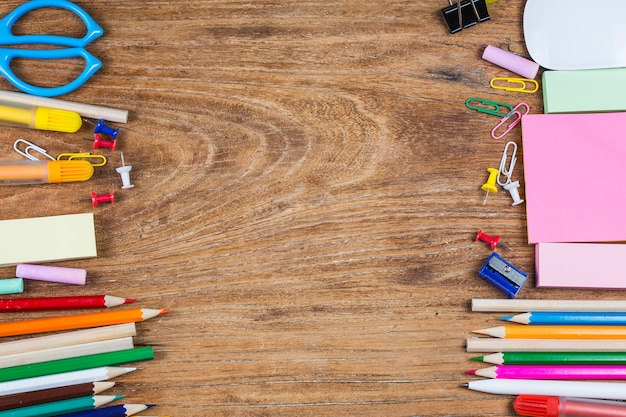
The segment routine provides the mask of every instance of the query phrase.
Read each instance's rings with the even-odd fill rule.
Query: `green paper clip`
[[[509,114],[513,111],[513,106],[506,104],[487,100],[483,99],[470,97],[465,102],[467,108],[478,111],[482,113],[503,117]],[[507,110],[505,112],[501,112],[502,107]],[[473,102],[478,104],[472,104]]]

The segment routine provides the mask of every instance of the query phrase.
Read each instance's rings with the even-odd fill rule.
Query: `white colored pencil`
[[[25,338],[8,342],[0,343],[0,356],[33,351],[58,347],[64,347],[73,345],[120,338],[132,336],[136,336],[136,328],[135,323],[124,323],[124,324],[105,326],[67,332],[44,336]]]
[[[493,394],[512,395],[526,394],[533,395],[571,397],[579,397],[597,399],[626,400],[626,393],[625,384],[618,382],[598,382],[576,381],[554,380],[535,380],[513,379],[484,379],[469,382],[466,387],[472,390]]]
[[[100,367],[90,369],[56,374],[4,382],[0,383],[0,395],[8,395],[20,393],[36,391],[46,389],[91,382],[104,381],[133,371],[137,368],[109,367]]]
[[[615,352],[626,351],[626,340],[615,339],[611,340],[603,339],[506,339],[473,337],[475,338],[466,338],[466,348],[467,352],[557,352],[574,352],[578,351],[585,352]]]
[[[535,311],[540,312],[611,312],[626,311],[626,300],[571,300],[523,299],[473,299],[471,307],[472,311],[479,312],[519,312],[523,313]]]
[[[30,105],[35,106],[52,108],[71,111],[75,112],[86,118],[101,119],[113,122],[126,123],[128,119],[128,111],[99,106],[92,105],[73,102],[52,98],[42,97],[16,92],[0,90],[0,100],[9,103]]]
[[[130,349],[134,348],[132,337],[113,339],[73,345],[20,353],[10,355],[0,356],[0,368],[4,368],[62,359],[73,358],[88,355],[111,352]]]

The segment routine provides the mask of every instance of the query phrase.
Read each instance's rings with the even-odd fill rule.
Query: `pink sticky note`
[[[626,256],[626,245],[609,243],[540,243],[535,246],[536,287],[578,288],[626,289],[626,265],[623,261]]]
[[[548,242],[605,242],[626,240],[626,224],[624,212],[626,205],[626,170],[623,165],[626,160],[626,141],[624,134],[626,127],[626,112],[614,113],[576,114],[536,114],[523,116],[522,123],[523,157],[528,239],[529,243]]]

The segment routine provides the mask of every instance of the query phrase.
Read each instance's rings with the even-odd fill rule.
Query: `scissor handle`
[[[0,44],[6,45],[25,44],[41,44],[74,47],[83,47],[104,34],[104,29],[88,15],[86,11],[77,5],[67,0],[31,0],[19,6],[0,20]],[[16,21],[30,11],[48,7],[55,7],[68,10],[79,16],[86,26],[87,32],[85,36],[81,38],[77,38],[54,35],[21,35],[17,36],[12,33],[12,28]]]
[[[48,50],[6,49],[0,49],[0,75],[6,78],[9,82],[22,91],[29,94],[45,97],[52,97],[62,95],[73,91],[82,85],[102,66],[102,62],[83,48],[69,48]],[[82,73],[70,83],[61,86],[53,87],[40,87],[32,85],[23,81],[17,77],[10,67],[11,60],[14,58],[37,59],[42,59],[46,60],[71,58],[82,57],[85,61],[85,67]]]

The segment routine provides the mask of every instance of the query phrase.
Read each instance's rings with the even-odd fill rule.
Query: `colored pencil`
[[[477,361],[499,365],[508,365],[515,364],[519,365],[526,364],[557,364],[580,365],[599,364],[626,365],[626,352],[608,352],[604,351],[600,352],[586,352],[576,351],[574,352],[500,352],[477,357],[470,359]]]
[[[109,367],[100,367],[91,369],[50,375],[5,382],[0,382],[0,396],[41,390],[83,383],[92,382],[105,381],[133,371],[137,368]]]
[[[97,395],[95,396],[87,396],[47,403],[34,405],[10,410],[0,411],[0,417],[48,417],[71,413],[79,411],[93,409],[124,397],[122,396],[107,396]]]
[[[171,310],[161,309],[126,309],[67,316],[0,323],[0,336],[11,336],[31,334],[46,332],[77,329],[133,322],[140,322],[169,312]]]
[[[0,411],[57,401],[86,396],[91,396],[99,394],[115,386],[115,382],[109,381],[95,382],[72,385],[24,393],[2,396],[0,398]]]
[[[0,343],[0,356],[41,350],[59,347],[65,347],[73,345],[132,336],[136,336],[136,324],[133,322],[122,324],[98,327],[89,329],[79,330],[50,335],[34,337],[16,340],[8,342]]]
[[[516,351],[523,352],[601,352],[626,352],[626,340],[612,339],[614,340],[598,339],[503,339],[479,337],[466,338],[466,344],[467,352],[512,352]]]
[[[120,404],[122,405],[117,405],[90,410],[63,415],[58,417],[127,417],[143,411],[155,405],[151,404]]]
[[[80,309],[99,308],[107,308],[119,306],[128,303],[134,302],[137,300],[106,295],[94,295],[92,296],[78,296],[56,297],[26,298],[20,298],[0,299],[0,312],[32,311],[53,310]]]
[[[620,365],[496,365],[491,367],[476,370],[467,372],[470,374],[490,378],[523,379],[531,379],[592,380],[626,380],[626,366]]]
[[[554,380],[512,379],[483,379],[470,382],[464,385],[471,390],[494,394],[511,395],[518,395],[522,394],[588,398],[597,399],[626,400],[626,393],[625,384],[621,382],[575,381]]]
[[[558,312],[564,311],[577,312],[621,312],[626,311],[626,300],[556,300],[538,299],[534,300],[524,299],[473,299],[471,306],[472,311],[479,312],[518,312],[522,313],[531,311]]]
[[[132,337],[125,337],[125,338],[105,340],[94,342],[34,351],[2,356],[0,356],[0,369],[10,367],[21,365],[26,365],[43,362],[77,357],[102,353],[131,349],[134,347]]]
[[[626,325],[626,312],[531,312],[521,314],[503,317],[500,320],[530,325],[606,325],[621,326]]]
[[[473,332],[498,338],[508,338],[527,339],[531,338],[540,339],[626,339],[626,326],[552,326],[548,325],[544,326],[501,326],[477,330]]]
[[[152,346],[145,347],[78,357],[18,366],[5,368],[0,371],[0,382],[11,381],[42,376],[89,369],[100,367],[116,365],[138,361],[153,359],[154,357]]]

